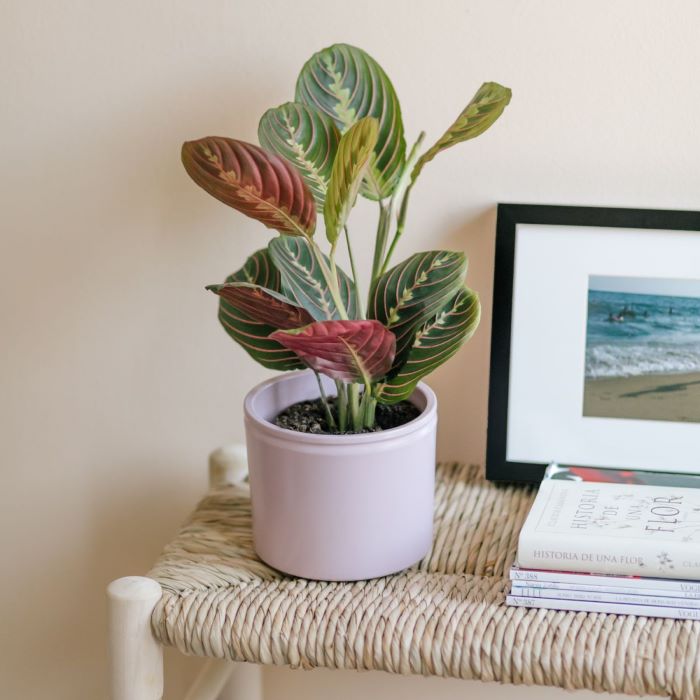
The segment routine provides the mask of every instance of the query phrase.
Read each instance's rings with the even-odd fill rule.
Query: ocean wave
[[[636,376],[648,374],[678,373],[700,371],[700,346],[694,343],[680,346],[676,345],[664,345],[658,344],[622,344],[616,345],[604,344],[588,347],[586,351],[586,377],[593,378]]]

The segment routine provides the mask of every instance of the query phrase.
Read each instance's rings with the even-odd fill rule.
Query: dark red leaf
[[[269,336],[285,347],[292,350],[310,367],[334,379],[349,382],[372,382],[386,375],[392,364],[396,349],[396,337],[384,325],[375,320],[331,320],[316,322],[296,330],[275,332]]]
[[[292,303],[280,294],[256,285],[247,283],[226,283],[228,284],[211,285],[206,288],[217,294],[255,321],[266,324],[277,329],[294,329],[313,322],[311,315],[304,309]]]
[[[182,162],[189,175],[203,189],[222,202],[284,234],[311,236],[315,230],[316,216],[314,198],[297,170],[285,160],[252,144],[223,137],[206,137],[201,139],[184,143],[182,149]]]

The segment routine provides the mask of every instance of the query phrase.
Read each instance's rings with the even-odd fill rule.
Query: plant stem
[[[385,273],[397,244],[404,230],[409,198],[413,184],[412,182],[407,188],[403,197],[399,213],[396,231],[380,270],[379,275],[380,276]]]
[[[349,403],[349,409],[352,427],[355,432],[359,432],[362,427],[362,416],[360,412],[359,391],[359,384],[352,383],[347,386]]]
[[[322,382],[319,372],[314,371],[318,385],[326,416],[329,428],[334,429],[337,427],[336,422],[332,414],[328,400],[325,391],[324,391]]]
[[[406,161],[399,181],[392,197],[390,209],[392,215],[394,214],[398,198],[400,197],[401,201],[396,232],[393,238],[387,254],[383,261],[379,275],[380,276],[386,271],[397,243],[401,236],[404,229],[407,209],[410,192],[415,182],[413,175],[414,168],[419,156],[418,152],[422,144],[426,134],[422,131],[413,145]]]
[[[345,238],[348,252],[351,268],[355,289],[355,294],[358,318],[363,319],[364,317],[359,286],[359,282],[353,252],[351,247],[350,238],[347,226],[345,226],[344,229]]]
[[[365,383],[365,388],[363,393],[360,410],[361,410],[364,427],[369,428],[373,427],[375,419],[376,399],[372,396],[371,385]]]
[[[347,431],[347,397],[345,385],[340,380],[336,380],[337,394],[336,402],[338,417],[338,428],[341,433]]]
[[[364,384],[364,390],[361,397],[359,411],[360,409],[361,420],[365,426],[365,418],[366,408],[368,393],[368,384]]]
[[[366,427],[370,428],[374,427],[375,423],[375,417],[377,401],[374,397],[370,396],[367,403],[365,417],[365,423]]]
[[[380,200],[379,204],[380,208],[380,212],[375,242],[374,255],[371,280],[371,286],[373,286],[375,281],[379,277],[388,238],[389,229],[391,224],[390,209]]]
[[[334,284],[333,288],[331,290],[331,294],[335,302],[339,314],[342,320],[348,320],[349,318],[347,311],[340,295],[340,291],[338,281],[338,275],[334,252],[336,251],[333,248],[330,260],[330,274]]]

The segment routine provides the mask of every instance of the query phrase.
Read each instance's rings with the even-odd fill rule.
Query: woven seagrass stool
[[[166,548],[147,577],[128,577],[109,584],[113,700],[159,700],[162,696],[162,645],[173,645],[183,653],[211,658],[187,698],[214,700],[234,666],[238,675],[253,664],[287,665],[291,667],[378,670],[401,674],[417,674],[643,695],[670,696],[676,700],[700,699],[700,623],[615,615],[508,608],[503,604],[519,531],[535,494],[531,488],[497,487],[483,480],[480,469],[452,463],[437,466],[434,550],[418,566],[397,575],[356,583],[326,583],[290,578],[258,561],[252,546],[251,513],[243,451],[230,448],[213,454],[210,469],[212,488],[173,541]]]

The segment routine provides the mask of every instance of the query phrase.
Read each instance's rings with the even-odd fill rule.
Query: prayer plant
[[[264,367],[280,370],[310,368],[316,373],[329,425],[342,433],[374,426],[376,402],[391,404],[408,398],[420,380],[452,356],[474,332],[481,316],[478,295],[464,284],[468,260],[462,252],[437,250],[417,253],[390,269],[391,256],[404,231],[410,194],[425,165],[444,149],[482,134],[495,122],[510,101],[511,91],[495,82],[484,83],[451,126],[431,147],[423,151],[424,132],[407,152],[400,107],[394,88],[382,68],[363,50],[341,43],[315,53],[302,69],[296,84],[295,101],[267,110],[259,122],[259,146],[225,137],[207,137],[183,144],[182,161],[190,177],[209,194],[279,233],[265,248],[257,251],[223,283],[206,287],[220,297],[219,318],[228,334]],[[347,223],[358,194],[378,202],[378,220],[368,298],[363,305]],[[318,372],[336,381],[338,399],[330,403],[324,394]],[[352,275],[346,274],[335,261],[340,244],[347,246]],[[324,254],[314,234],[321,214],[329,249]]]

